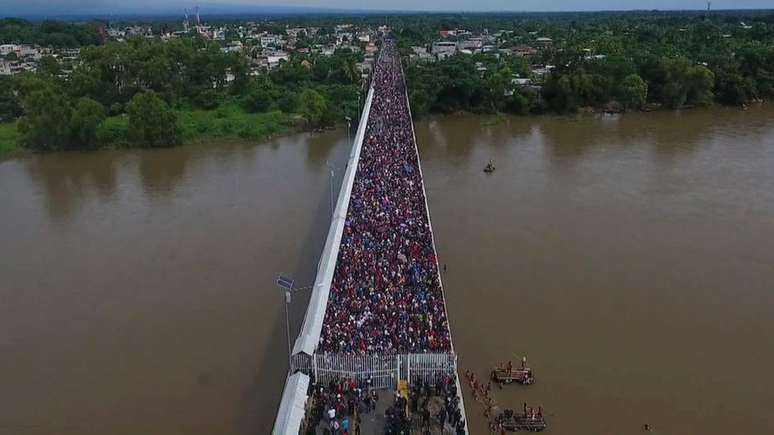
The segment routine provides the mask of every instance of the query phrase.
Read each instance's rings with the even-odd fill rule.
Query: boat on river
[[[536,409],[527,407],[525,402],[523,413],[519,414],[515,413],[512,409],[507,409],[502,413],[495,417],[495,423],[498,427],[510,432],[521,431],[540,432],[544,430],[548,427],[547,423],[543,415],[542,406]]]
[[[492,381],[501,384],[510,384],[515,382],[522,385],[529,385],[533,383],[535,379],[531,368],[527,366],[526,357],[522,358],[521,367],[514,367],[510,361],[505,364],[499,365],[492,370],[490,376]]]

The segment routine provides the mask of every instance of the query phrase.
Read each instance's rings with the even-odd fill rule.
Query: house
[[[287,62],[289,59],[289,54],[284,52],[274,52],[266,57],[269,69],[273,69],[277,67],[282,61]]]
[[[535,39],[537,44],[546,47],[544,46],[548,46],[552,45],[553,41],[551,38],[543,37],[539,37]]]
[[[522,57],[530,57],[536,55],[538,51],[535,48],[525,44],[520,44],[513,47],[512,51],[514,55]]]
[[[534,65],[531,71],[531,73],[535,76],[539,78],[541,78],[549,74],[556,67],[553,65]]]
[[[469,50],[473,52],[479,51],[483,46],[483,42],[481,38],[472,38],[458,42],[458,48],[460,51],[465,50]]]
[[[280,39],[277,35],[269,34],[260,37],[260,42],[263,47],[270,46],[276,45],[279,43]]]
[[[531,84],[531,80],[528,78],[522,78],[515,74],[512,78],[511,83],[516,87],[520,88],[529,87]]]
[[[12,73],[11,62],[4,59],[0,59],[0,76],[3,76],[12,75]]]
[[[19,46],[14,44],[2,44],[4,45],[0,45],[0,55],[5,56],[9,55],[11,53],[15,53],[19,51]]]
[[[457,42],[449,42],[441,41],[433,43],[431,52],[440,60],[453,55],[457,52]]]

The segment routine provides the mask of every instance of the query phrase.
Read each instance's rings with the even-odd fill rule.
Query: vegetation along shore
[[[12,18],[0,20],[0,41],[3,45],[0,81],[0,154],[20,148],[41,151],[121,147],[157,147],[217,138],[260,140],[279,134],[344,123],[346,118],[356,119],[364,87],[382,35],[396,35],[407,77],[414,116],[455,112],[531,114],[595,111],[669,110],[718,104],[742,107],[774,96],[774,15],[769,11],[725,11],[708,14],[698,12],[426,15],[409,15],[386,18],[366,15],[347,18],[348,25],[333,17],[302,16],[252,20],[216,19],[204,26],[159,19],[146,23],[28,21]]]

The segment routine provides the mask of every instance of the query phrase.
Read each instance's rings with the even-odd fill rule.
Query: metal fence
[[[399,354],[390,355],[374,354],[361,355],[343,354],[315,354],[311,356],[301,353],[293,356],[291,360],[291,372],[301,371],[314,377],[315,382],[326,383],[337,379],[352,378],[370,382],[372,388],[387,389],[395,389],[399,379],[407,380],[410,384],[421,381],[433,383],[442,375],[450,376],[456,374],[456,357],[455,353]]]

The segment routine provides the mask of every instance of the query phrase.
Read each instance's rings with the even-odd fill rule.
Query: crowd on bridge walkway
[[[386,41],[375,66],[372,82],[374,93],[351,196],[317,352],[353,353],[351,354],[446,352],[451,348],[450,334],[427,211],[400,59],[394,42]]]

